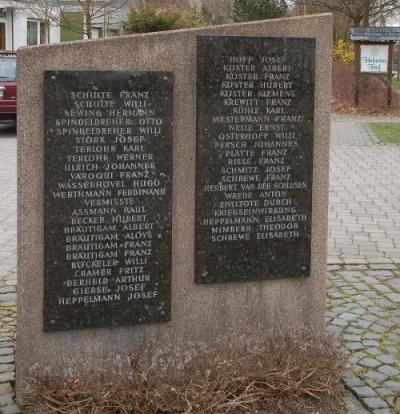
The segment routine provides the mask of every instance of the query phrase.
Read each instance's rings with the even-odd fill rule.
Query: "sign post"
[[[400,40],[400,28],[374,27],[359,27],[351,29],[351,39],[354,43],[355,47],[355,55],[354,72],[355,80],[354,101],[355,107],[359,107],[360,95],[360,79],[362,74],[375,75],[381,76],[386,74],[387,80],[387,106],[390,106],[392,102],[392,81],[394,46],[395,43]]]
[[[391,107],[392,97],[392,83],[393,63],[393,44],[392,42],[389,46],[388,54],[388,58],[387,79],[387,83],[388,87],[387,96],[387,105]]]
[[[355,103],[355,107],[359,107],[360,84],[360,80],[361,62],[361,47],[359,42],[355,42],[355,100],[354,98]]]

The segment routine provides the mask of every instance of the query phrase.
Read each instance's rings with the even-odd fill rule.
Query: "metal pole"
[[[389,43],[388,60],[388,67],[387,82],[388,86],[387,97],[387,105],[391,107],[392,97],[392,81],[393,61],[393,43],[391,43],[390,45]]]
[[[361,57],[361,49],[360,42],[356,41],[358,42],[355,42],[355,92],[354,101],[355,107],[359,107],[360,83]]]
[[[400,80],[400,42],[398,42],[397,45],[397,80]]]

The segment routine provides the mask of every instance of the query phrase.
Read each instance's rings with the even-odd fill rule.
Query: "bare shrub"
[[[282,333],[267,336],[262,340],[251,340],[247,337],[219,339],[212,348],[199,343],[182,345],[152,353],[150,346],[137,355],[132,355],[125,361],[103,361],[105,369],[68,368],[62,376],[38,368],[34,369],[23,394],[24,413],[127,414],[180,414],[255,413],[328,413],[343,412],[341,401],[342,386],[340,380],[347,366],[347,358],[339,343],[329,335],[303,330],[295,334]],[[147,359],[142,356],[151,354],[152,358]]]
[[[389,109],[387,106],[387,88],[383,77],[369,76],[365,74],[361,75],[360,82],[360,100],[358,109],[354,107],[354,99],[355,81],[352,65],[346,65],[338,63],[334,63],[333,68],[333,83],[332,83],[334,102],[333,109],[339,112],[366,114],[400,114],[400,95],[393,87],[392,98],[392,105]]]

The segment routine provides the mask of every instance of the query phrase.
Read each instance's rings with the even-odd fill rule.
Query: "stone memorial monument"
[[[145,342],[151,339],[155,345],[183,341],[201,341],[208,344],[228,332],[249,333],[255,337],[280,326],[291,330],[303,325],[322,330],[324,319],[326,247],[327,229],[330,77],[332,19],[329,14],[292,18],[25,48],[19,50],[18,147],[19,227],[17,369],[17,388],[21,389],[32,365],[59,367],[64,361],[85,359],[94,365],[99,354],[123,356],[140,350]]]

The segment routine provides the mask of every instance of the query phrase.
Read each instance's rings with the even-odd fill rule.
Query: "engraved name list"
[[[312,170],[313,152],[314,74],[315,43],[313,39],[298,39],[201,36],[198,42],[198,103],[196,189],[196,282],[205,283],[286,277],[308,276],[310,267]]]
[[[45,97],[45,239],[44,328],[49,331],[67,329],[160,322],[169,320],[170,316],[172,136],[172,74],[165,72],[46,71],[44,83]]]

